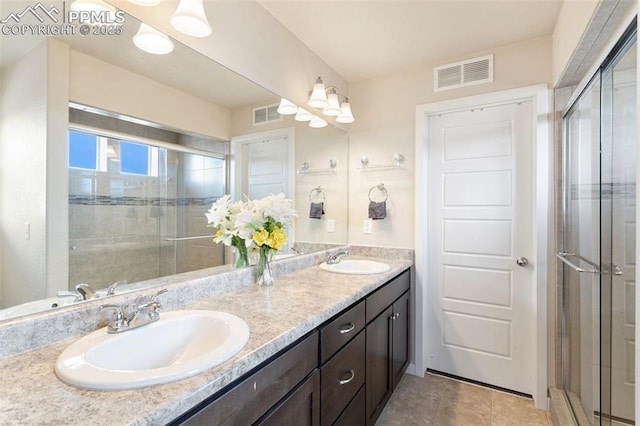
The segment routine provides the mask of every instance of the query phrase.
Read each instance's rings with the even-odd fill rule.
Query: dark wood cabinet
[[[320,375],[317,369],[315,372],[271,410],[255,424],[262,426],[280,426],[284,425],[299,426],[318,426],[320,423]]]
[[[367,365],[366,390],[366,401],[367,425],[373,425],[380,415],[409,364],[409,307],[410,299],[409,295],[410,281],[409,271],[405,271],[367,299],[367,320],[377,314],[366,326],[367,339],[366,360]]]
[[[252,425],[276,405],[312,373],[317,370],[318,362],[318,333],[314,332],[272,360],[252,374],[243,379],[219,396],[215,396],[204,402],[172,423],[172,425],[204,426],[219,425]]]

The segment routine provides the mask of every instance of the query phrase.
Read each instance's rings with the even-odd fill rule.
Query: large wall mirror
[[[106,298],[109,285],[124,280],[132,284],[193,270],[213,267],[226,268],[231,254],[213,243],[204,215],[214,200],[226,193],[254,197],[271,192],[283,192],[294,201],[299,214],[286,255],[347,243],[347,172],[348,134],[330,125],[320,130],[274,113],[281,98],[174,40],[174,51],[165,55],[154,55],[141,51],[131,42],[141,23],[127,15],[120,34],[35,37],[0,35],[0,320],[76,303],[93,291]],[[10,13],[25,2],[8,2],[0,6],[2,18]],[[324,215],[311,212],[311,202],[324,202]],[[90,286],[77,291],[77,284]],[[117,294],[128,287],[115,287]]]

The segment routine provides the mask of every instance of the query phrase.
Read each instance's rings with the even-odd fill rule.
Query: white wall
[[[47,283],[55,284],[58,273],[66,274],[66,255],[52,252],[51,257],[47,258],[47,249],[58,249],[63,244],[66,253],[66,196],[61,210],[58,202],[47,207],[47,203],[60,196],[60,181],[64,181],[61,192],[66,193],[66,175],[60,176],[50,162],[63,155],[66,163],[66,113],[67,109],[66,92],[66,69],[68,62],[68,50],[65,45],[54,40],[47,40],[37,46],[17,62],[4,70],[1,81],[0,150],[0,242],[2,246],[0,262],[0,308],[47,296]],[[46,268],[48,263],[63,261],[56,273],[48,277]],[[30,225],[29,239],[25,238],[26,224]],[[61,242],[54,240],[60,235],[64,236]],[[66,288],[66,277],[62,284]],[[47,140],[53,141],[48,147]]]
[[[356,122],[350,125],[349,182],[349,244],[407,248],[414,248],[414,177],[415,109],[417,105],[474,95],[551,82],[551,38],[541,38],[477,53],[461,58],[452,58],[431,64],[425,64],[409,70],[378,78],[352,83],[350,97]],[[435,93],[433,89],[433,67],[443,64],[494,53],[495,81],[491,83]],[[363,233],[363,221],[367,218],[368,194],[370,187],[383,182],[389,193],[387,220],[373,221],[373,233],[369,235]],[[390,163],[394,153],[401,153],[406,159],[401,169],[371,172],[358,170],[361,156],[367,156],[371,164]]]
[[[230,140],[230,110],[195,97],[137,74],[76,51],[72,50],[70,58],[70,71],[69,100],[75,102],[105,110],[122,114],[156,123],[189,133],[197,133],[225,140]]]

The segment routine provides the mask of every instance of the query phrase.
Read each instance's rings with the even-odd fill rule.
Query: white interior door
[[[536,298],[534,272],[536,266],[533,225],[534,194],[533,167],[534,114],[531,100],[430,116],[428,122],[428,170],[427,174],[428,232],[428,296],[430,308],[427,314],[427,368],[532,395],[534,391],[535,309]],[[526,258],[529,264],[519,267],[516,260]]]
[[[284,193],[289,199],[292,195],[288,193],[289,167],[289,149],[287,136],[266,139],[251,143],[247,143],[243,145],[243,165],[246,171],[242,189],[249,199],[256,199],[273,194]]]

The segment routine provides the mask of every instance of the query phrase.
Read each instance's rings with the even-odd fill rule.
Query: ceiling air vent
[[[440,91],[469,86],[493,81],[493,55],[481,57],[441,66],[434,68],[434,91]]]
[[[282,120],[282,117],[277,111],[279,104],[270,105],[256,108],[253,109],[253,126],[257,125],[270,123]]]

